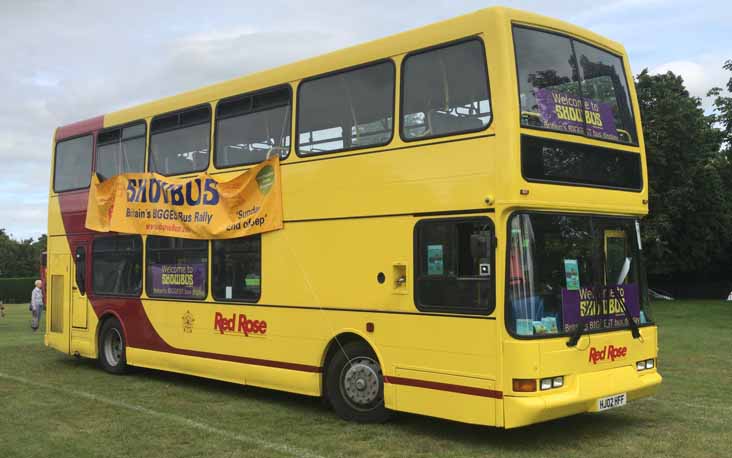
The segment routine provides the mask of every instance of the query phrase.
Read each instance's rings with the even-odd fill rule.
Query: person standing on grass
[[[4,318],[5,316],[5,308],[2,300],[0,300],[0,318]]]
[[[43,296],[41,288],[42,284],[41,280],[35,280],[35,287],[32,292],[31,301],[32,321],[31,326],[34,331],[38,329],[43,308]]]

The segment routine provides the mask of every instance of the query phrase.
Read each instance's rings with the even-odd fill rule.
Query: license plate
[[[598,399],[598,411],[602,411],[618,407],[624,406],[627,402],[627,393],[622,393]]]

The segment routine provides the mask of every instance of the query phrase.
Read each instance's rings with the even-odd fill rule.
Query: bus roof
[[[221,99],[223,94],[238,94],[274,86],[428,47],[444,42],[483,32],[504,23],[506,27],[513,22],[537,26],[570,34],[619,54],[626,55],[622,45],[585,29],[557,19],[506,7],[497,6],[483,9],[467,14],[321,55],[253,73],[105,114],[59,127],[54,135],[56,141],[104,128],[154,116],[159,114]]]

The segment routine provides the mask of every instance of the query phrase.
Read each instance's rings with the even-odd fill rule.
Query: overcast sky
[[[413,28],[496,4],[491,1],[453,0],[388,1],[376,0],[315,0],[151,1],[141,2],[0,0],[0,91],[0,175],[5,186],[0,194],[0,225],[16,238],[35,237],[45,232],[52,132],[55,127],[132,105]],[[646,68],[654,72],[671,70],[683,76],[692,95],[703,96],[712,86],[722,86],[729,77],[721,68],[725,59],[732,59],[732,11],[727,0],[709,1],[621,0],[591,1],[539,0],[531,1],[505,1],[501,4],[556,17],[583,26],[626,45],[634,75]]]

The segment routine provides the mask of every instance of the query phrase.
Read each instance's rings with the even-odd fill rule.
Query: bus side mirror
[[[85,247],[77,247],[75,253],[75,278],[78,289],[81,295],[84,295],[86,290],[85,287],[85,275],[86,271],[85,260]]]

